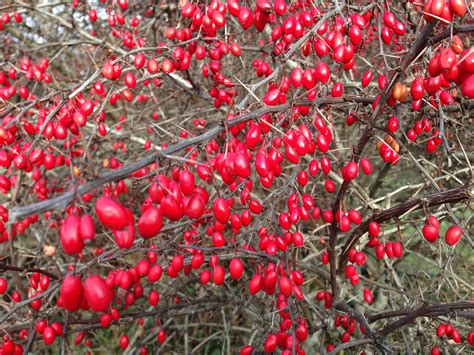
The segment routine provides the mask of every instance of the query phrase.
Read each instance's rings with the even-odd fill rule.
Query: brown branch
[[[469,186],[462,186],[457,188],[431,194],[421,198],[411,199],[396,206],[382,211],[378,211],[373,214],[373,216],[360,225],[353,231],[342,249],[342,253],[339,263],[339,273],[341,273],[347,260],[348,251],[355,246],[362,235],[368,231],[370,223],[374,222],[381,223],[400,216],[409,211],[419,210],[418,209],[450,203],[454,203],[471,200],[471,196]]]
[[[405,316],[409,316],[413,314],[425,314],[435,312],[445,311],[449,311],[457,309],[461,309],[474,308],[474,302],[461,302],[446,304],[438,304],[430,306],[425,306],[417,308],[418,309],[412,308],[394,311],[384,312],[366,316],[367,320],[371,323],[378,320],[395,317]]]
[[[334,355],[339,354],[344,350],[363,345],[370,344],[374,342],[373,339],[367,338],[362,338],[364,339],[360,339],[341,344],[328,353],[326,354],[329,355]]]
[[[454,25],[452,29],[448,28],[439,34],[435,36],[433,36],[430,40],[430,42],[434,44],[443,40],[450,37],[451,35],[455,35],[459,33],[465,33],[474,32],[474,24],[467,24],[463,25]]]
[[[49,287],[47,290],[42,293],[39,293],[32,297],[20,302],[15,304],[11,309],[0,318],[0,324],[2,324],[8,319],[17,311],[23,307],[38,299],[40,299],[48,296],[59,288],[59,283]]]
[[[399,67],[392,77],[390,82],[380,95],[379,100],[365,129],[357,144],[353,149],[352,160],[357,163],[360,159],[361,154],[370,138],[376,121],[382,113],[385,105],[395,84],[400,76],[403,76],[406,70],[413,60],[420,54],[427,44],[430,36],[433,31],[437,21],[433,21],[425,26],[421,31],[419,35],[409,50],[404,57]],[[337,230],[337,221],[335,220],[331,223],[330,232],[329,247],[331,282],[331,287],[333,298],[337,301],[339,293],[336,270],[336,248],[338,231]],[[344,181],[339,190],[335,201],[331,208],[334,215],[340,208],[341,203],[350,186],[350,181]]]
[[[58,278],[60,277],[55,274],[45,270],[38,268],[31,268],[19,267],[2,264],[0,264],[0,270],[6,270],[24,272],[32,272],[30,273],[37,272],[43,274],[55,280],[60,279]]]
[[[39,214],[54,209],[63,208],[76,198],[108,183],[126,178],[136,171],[141,169],[155,162],[157,158],[173,154],[192,146],[199,145],[215,137],[226,129],[223,124],[217,124],[204,133],[200,135],[186,139],[161,151],[150,154],[143,158],[120,169],[108,172],[102,173],[98,179],[91,181],[80,186],[73,190],[51,199],[20,207],[12,208],[9,212],[10,222],[15,222],[33,214]],[[366,97],[347,96],[339,98],[322,98],[314,100],[300,100],[276,106],[268,106],[262,107],[252,112],[241,115],[227,122],[227,128],[230,128],[253,119],[260,117],[266,113],[279,112],[289,109],[296,105],[313,105],[336,104],[347,102],[356,102],[368,104],[374,101],[372,97]]]
[[[474,302],[466,301],[467,302],[462,302],[447,304],[442,304],[431,306],[424,306],[419,308],[415,310],[407,310],[408,314],[403,318],[388,325],[378,333],[382,336],[386,336],[404,326],[410,323],[415,319],[422,316],[436,316],[445,315],[455,310],[460,309],[467,309],[474,308]],[[373,317],[378,318],[377,317],[382,315],[374,315]],[[386,312],[390,314],[394,312]]]
[[[334,308],[342,311],[348,314],[353,318],[357,320],[364,331],[364,333],[368,338],[372,339],[380,351],[384,354],[388,354],[392,353],[392,349],[387,345],[383,342],[383,338],[371,328],[368,321],[364,315],[360,312],[354,309],[344,302],[338,302],[334,304]]]

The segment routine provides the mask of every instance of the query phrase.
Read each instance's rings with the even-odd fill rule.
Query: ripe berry
[[[380,233],[380,227],[378,223],[376,222],[371,222],[369,225],[369,235],[372,237],[377,237]]]
[[[438,239],[439,234],[439,230],[435,227],[431,225],[424,225],[424,226],[422,231],[423,235],[428,242],[433,243]]]
[[[456,226],[452,226],[448,228],[445,234],[445,240],[447,244],[452,246],[456,244],[460,239],[462,235],[462,230],[460,227]]]

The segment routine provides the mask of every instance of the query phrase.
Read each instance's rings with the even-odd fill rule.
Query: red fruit
[[[120,345],[121,349],[125,350],[128,347],[129,343],[129,337],[127,335],[123,335],[120,339]]]
[[[234,169],[236,174],[243,178],[247,178],[250,176],[251,172],[250,164],[247,159],[243,154],[239,153],[235,153],[233,158],[234,164]]]
[[[444,48],[440,53],[439,62],[440,68],[443,70],[447,70],[456,65],[457,63],[457,57],[451,47],[447,47],[449,48]]]
[[[326,179],[325,184],[325,188],[327,192],[332,193],[335,191],[335,186],[334,182],[330,179],[328,179],[330,178]]]
[[[115,237],[115,241],[118,247],[124,249],[128,249],[132,246],[135,239],[135,228],[134,219],[132,213],[127,208],[128,220],[128,226],[126,229],[122,230],[113,231],[114,237]]]
[[[254,275],[249,284],[249,291],[251,295],[253,295],[259,292],[261,289],[263,285],[263,277],[259,274],[258,273]]]
[[[434,227],[435,227],[438,231],[440,227],[440,223],[438,219],[434,216],[430,216],[426,219],[425,224],[426,225],[430,225]]]
[[[153,207],[151,207],[144,212],[140,218],[138,222],[138,230],[141,236],[146,239],[151,238],[157,235],[160,231],[163,225],[160,209]]]
[[[332,90],[332,97],[341,97],[343,93],[343,84],[340,82],[336,82],[333,87]]]
[[[217,221],[223,224],[226,224],[230,218],[231,212],[230,208],[224,198],[217,198],[214,202],[213,207],[213,211]]]
[[[472,331],[468,333],[467,337],[468,341],[471,346],[474,346],[474,332]]]
[[[226,23],[226,19],[224,15],[218,11],[214,11],[212,14],[212,20],[216,27],[220,28],[224,27]]]
[[[409,140],[414,141],[416,140],[417,134],[413,129],[411,129],[407,131],[407,136]]]
[[[272,4],[270,0],[257,0],[256,5],[258,10],[261,12],[265,14],[270,14],[272,11]]]
[[[369,225],[369,235],[372,237],[377,237],[380,233],[380,227],[378,223],[376,222],[371,222]]]
[[[67,310],[73,312],[77,310],[81,307],[83,300],[83,287],[80,276],[68,275],[64,279],[61,285],[60,294],[60,298],[62,303],[62,307]]]
[[[248,7],[242,6],[240,8],[240,12],[238,16],[238,19],[243,29],[246,30],[250,28],[253,22],[253,15],[251,11]]]
[[[106,63],[105,63],[102,69],[102,75],[107,79],[111,80],[115,79],[115,72],[112,64],[108,62]]]
[[[351,265],[347,265],[345,270],[345,274],[347,278],[350,278],[356,275],[357,275],[357,270],[355,266]]]
[[[359,211],[355,210],[350,210],[349,213],[349,218],[351,222],[352,223],[356,224],[360,224],[362,221],[362,217]]]
[[[55,328],[49,327],[51,326],[46,326],[44,329],[42,336],[44,341],[46,345],[50,345],[54,343],[56,336],[54,329]]]
[[[219,285],[223,284],[225,277],[225,270],[223,266],[221,265],[217,265],[214,269],[212,273],[213,282],[217,285]]]
[[[216,247],[221,247],[225,246],[226,242],[224,236],[221,232],[215,232],[214,234],[213,232],[212,238],[213,246]]]
[[[264,344],[264,351],[267,353],[271,353],[275,351],[277,347],[278,343],[278,339],[276,335],[274,334],[270,334],[267,338]]]
[[[294,68],[291,74],[291,81],[292,85],[296,88],[300,87],[302,85],[303,77],[303,72],[300,67],[295,67],[297,68]]]
[[[355,46],[358,46],[362,41],[362,32],[359,26],[355,24],[353,24],[350,30],[349,35],[351,43]]]
[[[392,28],[395,26],[396,18],[392,11],[385,11],[383,15],[383,19],[385,26],[389,27],[387,28]]]
[[[316,84],[316,78],[312,71],[309,69],[307,69],[303,71],[303,76],[302,78],[303,86],[306,90],[310,90],[314,88]]]
[[[331,164],[330,159],[326,157],[322,157],[320,161],[321,168],[324,174],[329,174],[329,173],[331,169]]]
[[[438,239],[439,232],[438,229],[431,225],[425,225],[422,231],[423,235],[428,242],[433,243]]]
[[[403,36],[406,32],[406,28],[404,24],[400,21],[397,20],[394,27],[393,28],[394,33],[401,36],[402,34]]]
[[[164,217],[168,218],[172,221],[177,221],[181,219],[183,215],[183,211],[180,205],[176,200],[175,198],[170,195],[165,197],[164,197],[161,202],[161,211]]]
[[[192,194],[194,190],[195,186],[195,179],[193,174],[187,170],[182,170],[179,174],[179,182],[180,188],[183,193],[183,194],[188,196]]]
[[[373,77],[373,73],[369,71],[369,72],[364,73],[364,74],[361,80],[362,86],[364,88],[368,86],[371,81]]]
[[[139,69],[143,67],[146,61],[146,58],[144,54],[142,53],[138,53],[135,57],[134,62],[134,66],[138,69]]]
[[[474,74],[472,74],[463,80],[463,81],[461,85],[461,92],[464,97],[469,98],[474,98]]]
[[[274,106],[279,104],[280,102],[280,90],[277,88],[271,88],[266,94],[263,101],[264,101],[265,104],[269,106]]]
[[[159,303],[160,297],[159,293],[157,291],[153,290],[149,293],[148,300],[148,301],[151,306],[155,306]]]
[[[261,126],[257,124],[252,124],[249,128],[246,133],[245,141],[246,145],[252,148],[256,146],[259,142],[261,137]],[[257,153],[256,161],[257,163],[258,156],[263,154]]]
[[[463,16],[466,12],[467,10],[465,0],[449,0],[449,7],[452,13],[458,16]]]
[[[124,76],[124,81],[128,88],[132,89],[136,87],[136,79],[134,74],[130,72],[127,72]]]
[[[284,15],[287,11],[287,6],[285,0],[274,0],[274,7],[275,13],[279,16],[280,16]]]
[[[278,281],[278,285],[280,293],[287,297],[291,296],[292,292],[292,286],[291,282],[289,278],[285,276],[281,276]]]
[[[106,227],[112,230],[121,230],[125,229],[128,225],[128,221],[127,214],[126,210],[121,203],[116,200],[109,197],[103,196],[97,200],[95,209],[98,218],[101,223]]]
[[[387,86],[388,84],[388,80],[386,76],[382,74],[378,78],[378,85],[380,90],[384,90]]]
[[[200,218],[203,214],[205,210],[206,205],[201,195],[195,195],[190,198],[190,199],[184,209],[184,212],[188,217],[192,219],[196,219]]]
[[[174,70],[174,65],[172,61],[168,59],[165,59],[161,64],[161,69],[165,74],[169,74],[173,72]]]
[[[128,5],[128,0],[117,0],[117,3],[121,9],[125,11],[126,9],[127,11]]]
[[[244,265],[241,259],[237,258],[235,258],[231,260],[229,264],[229,269],[231,277],[235,280],[240,279],[243,273],[244,269]]]
[[[341,336],[341,341],[344,343],[346,343],[350,341],[350,337],[351,337],[350,333],[346,331],[347,332],[344,332]]]
[[[83,214],[80,219],[79,232],[80,235],[83,240],[93,240],[96,232],[95,227],[94,221],[91,215],[87,214]]]
[[[460,239],[462,235],[462,230],[460,227],[456,226],[452,226],[448,228],[445,234],[445,240],[447,244],[452,246],[456,244]]]
[[[299,185],[303,187],[306,186],[309,180],[309,177],[306,171],[305,170],[301,170],[298,174],[297,179]]]
[[[453,329],[451,334],[451,338],[455,341],[453,342],[460,343],[461,341],[461,337],[459,332],[457,331],[459,330]]]
[[[150,74],[154,74],[158,72],[159,70],[159,65],[155,58],[150,58],[147,62],[147,69]]]
[[[388,119],[387,124],[387,130],[392,133],[396,132],[398,130],[399,126],[399,122],[398,117],[394,116],[392,116]]]
[[[255,200],[251,200],[249,204],[249,207],[252,213],[256,214],[260,214],[261,213],[263,209],[261,204],[259,201]]]
[[[330,71],[329,67],[325,62],[321,61],[317,63],[316,68],[316,79],[321,82],[325,83],[328,82],[328,81],[330,77]]]
[[[113,290],[109,289],[104,279],[100,275],[95,274],[87,277],[84,284],[84,297],[90,309],[96,312],[101,312],[106,311],[109,307],[114,297],[114,294]]]
[[[418,100],[422,98],[424,94],[424,86],[423,82],[421,78],[417,78],[412,84],[411,89],[410,87],[410,92],[414,100]]]
[[[209,270],[203,270],[200,276],[200,280],[201,284],[205,285],[209,282],[211,278],[211,274]]]
[[[0,295],[2,295],[7,289],[8,285],[7,281],[4,278],[0,278]]]
[[[372,165],[369,159],[365,158],[362,158],[359,163],[361,168],[365,175],[370,175],[372,172]]]
[[[364,300],[369,304],[371,304],[373,301],[373,296],[371,290],[370,290],[366,288],[364,290]]]
[[[378,243],[375,248],[375,252],[377,259],[382,259],[384,257],[385,253],[385,245],[381,243]],[[374,239],[376,239],[375,237]]]
[[[436,332],[438,337],[440,337],[444,336],[446,332],[446,328],[444,324],[440,324],[437,328]]]
[[[399,242],[397,241],[392,243],[392,250],[394,257],[399,258],[401,258],[403,254],[403,245]]]
[[[342,170],[342,175],[345,181],[349,181],[354,179],[358,176],[359,170],[356,162],[352,161],[351,160]]]
[[[461,53],[460,58],[460,64],[462,71],[464,71],[470,74],[474,74],[474,50],[470,49],[466,49]]]
[[[161,266],[162,265],[156,264],[149,269],[147,277],[148,277],[148,281],[152,283],[156,282],[161,278],[163,271],[163,270]]]
[[[447,323],[446,325],[445,323],[446,335],[450,336],[451,335],[454,328],[453,327],[450,323]]]
[[[70,255],[81,253],[84,247],[84,242],[80,234],[79,230],[80,222],[80,217],[73,215],[69,215],[65,220],[61,227],[60,234],[61,244],[65,252]]]
[[[393,33],[392,32],[389,28],[385,27],[384,26],[381,32],[381,35],[382,39],[385,44],[390,44],[392,41],[392,37]]]

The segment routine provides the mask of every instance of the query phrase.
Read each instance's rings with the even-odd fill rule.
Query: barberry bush
[[[3,1],[0,7],[1,66],[0,71],[0,354],[43,353],[262,353],[291,354],[342,353],[468,353],[473,351],[474,290],[472,223],[472,121],[474,114],[474,26],[471,2],[466,0],[391,1],[237,0],[102,0],[36,1]]]

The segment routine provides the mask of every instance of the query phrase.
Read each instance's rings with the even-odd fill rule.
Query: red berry
[[[462,235],[462,230],[460,227],[456,226],[452,226],[448,228],[445,234],[445,240],[447,244],[452,246],[456,244],[460,239]]]

